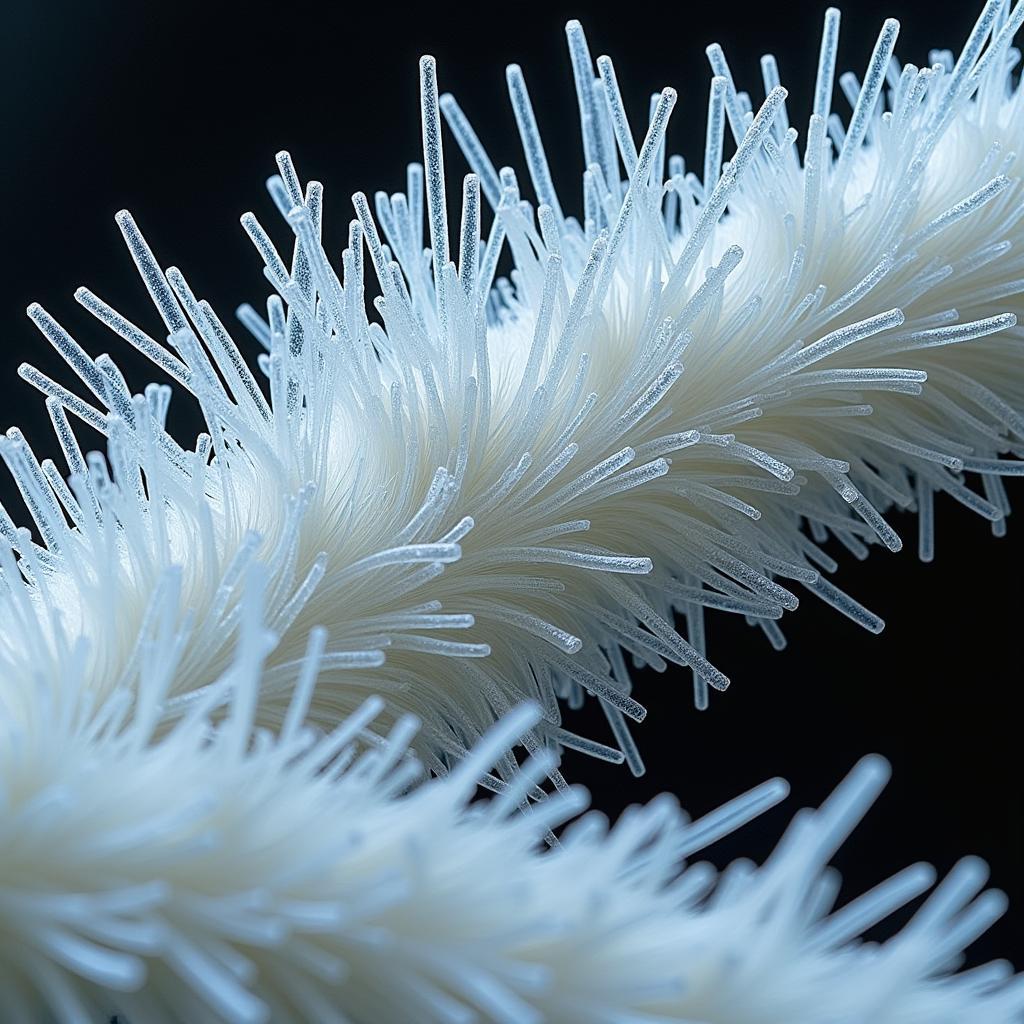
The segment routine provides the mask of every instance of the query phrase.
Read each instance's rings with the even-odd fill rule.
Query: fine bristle
[[[274,642],[261,621],[270,577],[258,567],[249,570],[240,609],[238,648],[209,700],[161,735],[159,706],[195,634],[175,624],[178,578],[164,580],[165,597],[143,633],[147,654],[133,678],[134,708],[121,691],[95,705],[75,675],[33,692],[21,709],[30,727],[0,719],[0,765],[4,782],[0,856],[0,1006],[9,1021],[259,1024],[282,1021],[417,1024],[626,1021],[816,1024],[827,1013],[853,1021],[1009,1024],[1024,1010],[1024,991],[998,962],[960,976],[948,973],[959,952],[1006,909],[1003,894],[983,890],[987,872],[978,860],[964,859],[919,907],[907,926],[879,946],[860,936],[925,893],[936,880],[929,866],[916,864],[835,910],[840,884],[827,862],[877,796],[889,772],[882,758],[865,758],[818,811],[802,811],[761,869],[740,861],[721,872],[686,860],[776,805],[788,795],[785,783],[774,778],[691,823],[670,797],[630,809],[611,830],[599,814],[566,825],[553,849],[551,832],[586,807],[585,794],[573,787],[524,809],[531,787],[552,769],[553,750],[543,749],[490,801],[472,801],[478,779],[541,719],[538,705],[522,704],[497,721],[449,777],[427,780],[407,749],[420,723],[402,717],[379,739],[371,731],[385,703],[374,697],[324,735],[304,723],[326,636],[315,630],[279,736],[259,732],[247,743],[264,662]]]
[[[563,215],[521,66],[510,65],[506,79],[538,208],[523,198],[515,172],[495,167],[454,98],[439,95],[435,59],[420,61],[424,164],[409,167],[410,193],[355,195],[355,218],[339,278],[320,244],[323,186],[302,183],[290,154],[281,152],[267,189],[295,235],[291,268],[252,213],[241,218],[276,289],[265,320],[246,304],[238,317],[264,346],[269,402],[227,329],[175,266],[164,271],[127,210],[115,218],[162,321],[165,346],[82,287],[77,301],[197,397],[210,426],[207,446],[189,453],[163,429],[164,397],[137,402],[110,357],[93,358],[36,303],[28,315],[90,390],[92,405],[28,365],[21,374],[45,393],[72,476],[70,490],[15,436],[2,449],[46,546],[36,555],[67,628],[90,641],[89,685],[105,695],[127,667],[154,577],[164,565],[183,564],[185,604],[205,627],[172,692],[183,700],[216,677],[233,634],[237,567],[256,557],[270,568],[269,622],[283,636],[271,669],[297,663],[310,626],[328,628],[326,669],[310,713],[327,724],[357,704],[367,686],[386,692],[393,714],[414,710],[429,723],[418,749],[434,769],[449,764],[504,706],[536,698],[547,711],[532,739],[558,742],[558,701],[595,693],[613,716],[644,717],[610,651],[619,647],[655,668],[669,661],[692,668],[697,706],[729,682],[704,647],[702,608],[742,612],[780,649],[786,641],[777,620],[807,590],[873,633],[883,621],[826,577],[836,564],[819,546],[831,537],[859,558],[874,544],[899,552],[904,542],[884,517],[891,508],[920,512],[919,556],[934,553],[934,497],[943,491],[1005,531],[999,475],[1020,475],[1024,436],[1024,377],[1017,319],[1024,248],[1016,243],[1024,207],[1012,167],[1021,121],[1020,93],[1009,80],[1016,10],[1000,21],[989,4],[951,72],[892,63],[898,23],[885,22],[837,147],[829,122],[840,16],[826,11],[814,104],[801,157],[772,59],[764,61],[766,100],[756,112],[717,44],[707,49],[713,72],[703,182],[665,149],[675,90],[654,94],[646,134],[638,149],[609,57],[593,62],[579,23],[567,27],[585,148],[583,223]],[[441,121],[446,118],[469,164],[458,239],[450,239]],[[79,453],[67,413],[108,434],[108,459]],[[284,677],[258,701],[258,721],[275,726],[289,688]],[[363,306],[363,241],[380,288],[377,324]],[[8,643],[9,675],[25,676],[24,643]],[[512,280],[493,278],[503,247],[516,262]],[[481,193],[496,213],[486,242],[481,236]],[[34,646],[53,661],[55,637],[45,628]],[[332,670],[385,663],[369,677]],[[409,612],[427,600],[440,602],[436,616]],[[559,586],[557,591],[517,585],[525,577]]]
[[[1024,123],[1013,36],[1024,20],[1024,1],[988,0],[960,56],[940,51],[926,69],[895,60],[898,22],[885,21],[863,76],[836,73],[839,13],[827,10],[808,130],[794,128],[774,57],[762,58],[763,103],[742,87],[720,46],[711,45],[705,156],[692,170],[670,148],[675,89],[653,93],[642,133],[630,124],[611,59],[593,57],[578,21],[566,29],[582,132],[581,197],[558,191],[521,65],[505,74],[526,173],[493,162],[429,56],[419,62],[423,162],[408,165],[406,193],[355,193],[346,249],[332,264],[321,241],[325,191],[281,151],[267,187],[284,227],[241,216],[271,290],[264,314],[242,304],[237,317],[263,349],[254,367],[185,271],[162,264],[127,210],[114,218],[157,314],[139,327],[83,286],[77,303],[171,380],[135,393],[113,357],[92,355],[36,302],[27,315],[83,384],[79,394],[27,363],[18,372],[44,395],[68,476],[12,427],[0,444],[36,535],[0,509],[0,992],[4,1020],[257,1021],[780,1021],[857,1020],[1010,1022],[1021,1009],[1021,989],[986,974],[945,977],[956,956],[1002,908],[973,861],[956,870],[905,931],[878,952],[846,944],[925,886],[918,869],[821,923],[834,887],[823,867],[883,784],[885,763],[868,758],[819,813],[800,815],[765,869],[731,868],[713,894],[679,859],[782,796],[777,782],[691,827],[659,801],[604,834],[591,820],[552,854],[535,850],[584,800],[559,771],[563,746],[644,772],[631,726],[648,715],[626,666],[683,666],[699,709],[730,684],[704,628],[707,611],[742,615],[778,651],[787,645],[779,620],[809,593],[873,634],[886,623],[836,583],[833,541],[856,558],[904,547],[887,514],[917,512],[919,557],[935,556],[937,497],[945,493],[1004,533],[1009,503],[1000,477],[1024,474],[1024,189],[1015,171]],[[208,427],[193,443],[171,437],[166,416],[173,391],[194,395]],[[561,719],[591,696],[608,719],[603,735],[576,736]],[[106,435],[106,452],[82,451],[73,418]],[[468,164],[448,183],[445,122]],[[479,777],[497,796],[489,811],[465,805]],[[851,105],[848,119],[831,109],[835,83]],[[437,780],[415,788],[419,764]]]

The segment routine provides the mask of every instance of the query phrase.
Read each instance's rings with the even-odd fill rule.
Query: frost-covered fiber
[[[761,62],[767,97],[756,113],[714,45],[705,160],[699,177],[666,151],[673,90],[655,96],[639,150],[608,58],[593,63],[578,23],[567,30],[584,132],[582,219],[565,215],[549,171],[521,69],[506,72],[536,206],[509,167],[497,172],[455,99],[438,95],[433,58],[421,60],[424,165],[409,165],[407,192],[355,197],[349,240],[336,275],[320,243],[323,186],[302,183],[286,153],[268,189],[295,236],[290,268],[253,215],[242,216],[274,289],[264,320],[248,305],[238,315],[263,344],[269,400],[221,321],[174,267],[162,270],[128,212],[116,218],[162,320],[159,342],[83,287],[78,302],[199,400],[210,431],[185,450],[163,429],[170,387],[154,384],[135,397],[110,356],[92,357],[37,304],[28,313],[92,393],[90,403],[28,365],[21,374],[44,392],[71,477],[38,460],[15,430],[2,446],[45,545],[38,548],[4,516],[0,528],[20,557],[28,598],[55,609],[31,644],[10,629],[0,639],[4,684],[19,687],[45,663],[60,673],[63,648],[55,627],[90,644],[83,683],[100,699],[132,672],[155,581],[167,565],[182,565],[181,606],[195,617],[196,633],[168,695],[172,714],[223,671],[234,633],[238,576],[254,557],[271,567],[268,625],[281,636],[259,697],[259,722],[280,722],[311,626],[324,625],[329,638],[311,715],[330,726],[374,691],[387,698],[381,724],[412,711],[425,722],[416,749],[432,769],[445,769],[509,706],[533,698],[545,711],[528,744],[572,746],[643,769],[626,724],[645,715],[632,693],[625,658],[662,669],[669,661],[692,668],[697,705],[729,681],[705,656],[705,609],[743,614],[782,647],[778,618],[808,592],[875,632],[883,622],[829,579],[837,564],[819,545],[832,535],[859,558],[876,542],[896,551],[902,543],[882,515],[893,507],[919,511],[921,557],[933,556],[933,496],[945,491],[1003,529],[1008,506],[1000,478],[1024,469],[1024,350],[1016,320],[1024,269],[1024,193],[1014,172],[1024,125],[1012,38],[1024,9],[992,0],[959,57],[936,51],[925,69],[895,61],[896,22],[886,22],[863,78],[839,76],[853,112],[845,122],[831,108],[839,13],[827,12],[812,117],[799,143],[771,57]],[[449,226],[441,120],[445,118],[469,162],[458,232]],[[596,694],[611,723],[606,745],[565,731],[558,699],[574,704]],[[109,436],[108,456],[83,455],[68,420],[75,416]],[[381,291],[367,317],[365,276]],[[504,253],[515,263],[509,279],[494,278]],[[485,201],[496,212],[482,240]]]
[[[523,704],[494,726],[448,777],[420,783],[420,766],[405,753],[417,722],[403,717],[384,740],[366,730],[382,704],[376,697],[326,735],[304,724],[325,635],[317,629],[280,733],[253,728],[262,660],[274,643],[259,615],[266,574],[248,572],[237,656],[206,696],[163,737],[153,731],[190,633],[173,623],[175,573],[167,577],[161,609],[150,622],[133,705],[123,690],[94,705],[77,675],[34,690],[29,727],[0,716],[0,772],[4,783],[0,835],[0,1006],[5,1024],[104,1024],[112,1015],[131,1024],[313,1024],[459,1024],[471,1022],[587,1024],[906,1022],[993,1024],[1021,1019],[1024,987],[1001,962],[951,977],[958,954],[1005,909],[1001,893],[981,891],[987,874],[980,861],[965,859],[935,889],[903,930],[879,947],[859,941],[862,932],[932,886],[931,869],[916,864],[832,913],[840,878],[825,865],[884,784],[888,768],[880,758],[864,759],[819,810],[800,812],[763,868],[739,861],[719,875],[709,864],[683,861],[783,798],[785,783],[771,781],[692,823],[669,796],[628,811],[611,830],[597,813],[571,823],[555,850],[544,846],[546,832],[585,806],[586,796],[572,787],[520,813],[516,805],[551,766],[551,751],[525,762],[517,784],[486,802],[468,803],[479,775],[539,717],[539,708]],[[227,704],[215,725],[208,715],[221,701]]]
[[[333,265],[321,245],[323,186],[301,181],[287,152],[267,186],[288,227],[289,263],[251,213],[242,217],[273,291],[264,316],[243,304],[237,316],[267,351],[250,367],[224,324],[175,267],[162,268],[128,212],[116,219],[159,315],[147,332],[84,287],[77,301],[170,378],[135,395],[111,356],[93,357],[38,304],[28,314],[81,380],[74,391],[26,364],[20,373],[44,393],[68,475],[12,429],[0,443],[38,537],[0,510],[0,1018],[5,1022],[254,1022],[646,1024],[921,1024],[1022,1020],[1024,991],[1001,964],[953,976],[960,953],[1003,909],[977,861],[962,862],[894,939],[875,947],[858,936],[932,884],[919,866],[830,915],[838,884],[826,864],[884,781],[884,761],[865,759],[820,811],[801,813],[765,866],[683,867],[692,854],[782,797],[773,782],[693,824],[667,798],[628,813],[610,832],[593,816],[552,834],[585,803],[557,767],[565,746],[644,770],[628,725],[646,714],[632,693],[627,663],[691,668],[697,706],[729,682],[706,655],[705,610],[742,614],[780,648],[779,620],[806,591],[875,633],[883,622],[829,579],[838,566],[822,545],[832,537],[857,557],[902,543],[883,517],[894,508],[918,512],[920,557],[933,557],[933,498],[945,492],[1003,529],[1009,505],[1000,478],[1024,473],[1024,336],[1017,325],[1024,279],[1024,196],[1014,155],[1024,142],[1024,108],[1012,38],[1024,20],[1024,3],[989,0],[960,56],[935,51],[924,69],[895,61],[896,22],[886,21],[863,78],[839,76],[851,114],[832,112],[839,13],[827,11],[812,116],[798,137],[771,56],[761,61],[765,98],[757,109],[713,45],[705,161],[693,172],[667,150],[673,90],[653,96],[639,147],[609,59],[593,61],[579,24],[567,26],[585,152],[580,203],[555,190],[521,68],[506,71],[530,184],[492,163],[456,99],[439,93],[433,58],[420,61],[424,164],[409,164],[405,193],[356,194],[347,247]],[[199,402],[208,431],[184,446],[165,429],[172,386]],[[457,231],[448,223],[443,122],[468,161]],[[597,698],[610,728],[596,739],[567,731],[561,711]],[[106,435],[107,453],[82,452],[73,419]],[[470,802],[478,780],[498,795]]]

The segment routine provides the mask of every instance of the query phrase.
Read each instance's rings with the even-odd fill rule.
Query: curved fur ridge
[[[820,546],[832,536],[859,558],[875,543],[897,551],[903,543],[883,517],[892,507],[919,511],[921,557],[933,556],[933,496],[947,492],[1003,530],[1008,506],[1000,478],[1022,472],[1024,388],[1019,327],[1023,196],[1015,170],[1023,118],[1012,39],[1024,12],[991,0],[959,57],[935,52],[927,69],[895,61],[896,22],[886,22],[864,76],[838,79],[854,109],[845,123],[831,108],[838,12],[827,12],[813,116],[799,143],[770,57],[762,62],[766,98],[757,111],[713,46],[707,153],[700,177],[666,152],[672,89],[657,96],[638,149],[607,57],[593,62],[578,23],[567,26],[584,140],[582,217],[567,216],[552,182],[521,69],[506,74],[536,205],[509,167],[497,171],[454,98],[438,95],[434,59],[421,61],[424,165],[409,165],[407,192],[354,197],[356,216],[336,273],[319,242],[324,190],[281,153],[269,189],[293,234],[290,266],[251,213],[242,217],[274,290],[264,319],[246,306],[239,316],[268,349],[260,360],[269,400],[221,321],[175,268],[162,269],[128,213],[117,220],[161,318],[160,342],[83,288],[77,300],[200,402],[210,430],[188,451],[165,432],[166,384],[135,397],[110,357],[92,358],[37,304],[29,315],[90,389],[91,405],[27,365],[21,373],[44,392],[71,475],[69,484],[14,431],[2,447],[44,541],[38,548],[4,516],[0,528],[20,558],[11,599],[53,608],[30,645],[9,632],[0,639],[0,665],[14,690],[45,663],[57,670],[76,636],[89,640],[84,682],[99,702],[133,670],[155,581],[167,566],[182,565],[181,610],[196,622],[166,707],[174,715],[223,672],[236,630],[238,575],[257,556],[271,571],[267,619],[282,639],[269,659],[257,714],[262,725],[280,724],[312,625],[325,626],[329,644],[310,714],[328,727],[360,705],[368,689],[386,697],[385,723],[408,711],[424,720],[416,750],[434,770],[445,770],[506,709],[530,698],[544,709],[527,745],[576,747],[643,771],[626,723],[643,719],[625,663],[690,666],[698,705],[729,681],[705,654],[705,609],[742,614],[782,647],[778,619],[807,591],[874,632],[883,622],[829,579],[837,564]],[[458,232],[448,222],[442,115],[469,160]],[[559,701],[575,704],[595,694],[611,722],[606,745],[563,729]],[[69,414],[108,434],[108,459],[80,452]],[[503,251],[515,262],[510,280],[494,278]],[[367,272],[381,292],[366,315]]]
[[[375,697],[326,734],[305,720],[326,636],[316,629],[280,731],[254,730],[262,667],[277,638],[262,623],[272,576],[251,565],[239,606],[238,649],[214,684],[169,731],[156,733],[165,700],[195,632],[176,620],[181,574],[170,570],[161,582],[162,601],[149,618],[136,677],[97,703],[78,672],[36,687],[19,715],[0,715],[0,1011],[10,1024],[91,1024],[112,1017],[130,1024],[246,1024],[299,1022],[373,1024],[704,1022],[708,1024],[823,1024],[827,1021],[1001,1024],[1022,1019],[1024,989],[1003,963],[953,975],[959,953],[1003,911],[1003,895],[984,891],[985,866],[968,858],[934,889],[902,931],[880,945],[861,942],[860,934],[932,886],[932,870],[917,864],[833,912],[840,879],[826,864],[885,783],[887,765],[878,757],[865,758],[817,811],[801,811],[763,867],[739,861],[720,874],[693,855],[785,797],[785,784],[772,780],[694,822],[667,796],[628,811],[612,829],[595,813],[573,822],[553,849],[544,835],[586,806],[585,793],[571,788],[519,813],[527,788],[551,768],[550,750],[527,761],[514,787],[486,802],[470,802],[477,778],[539,719],[540,708],[522,704],[489,730],[453,773],[425,782],[407,747],[419,723],[403,716],[383,739],[370,729],[383,703]]]

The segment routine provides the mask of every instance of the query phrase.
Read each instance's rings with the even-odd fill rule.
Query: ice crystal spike
[[[1015,168],[1024,126],[1013,36],[1024,21],[1024,3],[988,0],[959,58],[942,52],[924,69],[894,61],[898,24],[886,21],[862,78],[836,72],[839,13],[827,11],[807,131],[793,127],[774,59],[762,59],[760,103],[713,45],[702,179],[670,150],[674,89],[654,93],[645,125],[629,119],[610,57],[593,58],[579,23],[566,26],[584,152],[578,200],[555,184],[522,66],[506,71],[525,172],[492,160],[429,56],[420,61],[423,162],[408,165],[406,193],[355,193],[347,247],[332,265],[321,241],[325,191],[281,151],[267,186],[284,226],[241,216],[272,292],[263,311],[242,303],[237,317],[260,345],[259,375],[188,273],[164,263],[125,210],[116,219],[157,315],[137,326],[84,286],[77,302],[171,379],[135,392],[110,356],[93,356],[37,303],[28,316],[87,388],[87,399],[28,364],[19,373],[43,393],[69,477],[12,428],[0,444],[36,534],[0,513],[0,1016],[13,1021],[316,1022],[742,1021],[1013,1022],[1024,1013],[1024,991],[999,964],[951,976],[957,956],[1003,909],[977,861],[963,861],[895,938],[875,949],[857,937],[929,886],[929,871],[914,867],[831,915],[837,882],[825,865],[884,783],[884,761],[867,758],[819,811],[799,814],[767,865],[715,872],[683,860],[782,797],[775,782],[692,824],[666,798],[628,813],[610,833],[593,817],[547,839],[585,803],[558,770],[562,747],[644,770],[629,724],[646,717],[626,664],[688,667],[698,708],[730,683],[706,643],[706,611],[744,615],[778,649],[787,641],[777,621],[809,592],[873,633],[885,623],[831,580],[839,565],[821,546],[832,537],[856,557],[904,543],[885,517],[892,508],[919,513],[919,556],[935,556],[935,496],[944,492],[1004,531],[1009,504],[1001,480],[1024,467],[1024,352],[1018,320],[1024,276],[1024,194]],[[208,431],[186,444],[165,429],[173,388],[198,400]],[[560,716],[591,694],[607,716],[608,736],[574,736]],[[465,158],[458,219],[449,211],[445,122]],[[106,452],[82,452],[72,418],[106,434]],[[836,80],[853,110],[846,122],[831,107]],[[468,802],[479,780],[496,795],[489,804]]]
[[[881,945],[862,943],[860,935],[933,887],[934,872],[916,864],[834,911],[839,885],[827,863],[877,796],[889,773],[881,757],[865,758],[819,810],[799,813],[764,867],[738,862],[720,873],[691,857],[784,799],[786,784],[772,779],[694,822],[668,796],[629,810],[611,830],[600,815],[585,816],[562,828],[559,846],[547,848],[544,836],[585,807],[585,796],[571,788],[521,812],[532,787],[551,769],[553,750],[539,749],[498,797],[470,803],[478,779],[542,716],[538,705],[521,704],[488,729],[451,775],[429,781],[407,750],[419,722],[403,716],[381,739],[371,730],[385,703],[375,696],[325,734],[306,722],[328,635],[314,628],[279,733],[251,729],[274,639],[261,618],[273,577],[258,565],[246,569],[235,653],[211,689],[169,730],[161,730],[165,700],[199,627],[177,620],[182,574],[168,569],[140,639],[145,653],[121,689],[98,701],[85,684],[85,642],[77,643],[67,674],[42,680],[0,719],[0,1007],[5,1021],[254,1024],[295,1021],[358,1024],[418,1024],[629,1021],[816,1024],[825,1018],[891,1024],[1001,1024],[1022,1019],[1024,987],[999,963],[951,975],[958,953],[1004,911],[1003,896],[984,889],[987,874],[980,861],[965,859],[935,888],[903,929]]]
[[[4,535],[21,556],[28,600],[47,592],[70,636],[89,640],[86,683],[102,699],[131,665],[142,614],[160,570],[181,563],[183,605],[205,626],[173,684],[173,707],[217,678],[238,622],[231,567],[257,557],[270,567],[269,624],[282,634],[256,714],[264,726],[279,722],[310,626],[329,629],[323,672],[310,713],[328,726],[373,688],[388,697],[382,723],[413,711],[427,722],[416,748],[433,770],[452,764],[504,707],[535,698],[546,711],[530,742],[589,744],[563,732],[558,705],[594,693],[608,711],[619,752],[638,771],[620,716],[642,719],[618,650],[649,666],[673,662],[692,668],[697,705],[729,682],[704,649],[704,609],[742,612],[781,647],[780,613],[796,608],[802,588],[875,633],[884,623],[829,578],[836,565],[819,547],[830,536],[861,558],[874,543],[896,552],[904,543],[885,518],[891,508],[920,511],[919,555],[934,556],[934,495],[945,492],[1005,531],[1000,475],[1019,475],[1024,447],[1024,379],[1019,316],[1024,200],[1014,166],[1024,123],[1011,43],[1021,13],[989,2],[956,62],[891,74],[898,23],[885,22],[860,86],[841,74],[854,109],[844,125],[831,110],[840,14],[826,11],[811,118],[800,149],[773,61],[763,62],[765,100],[756,111],[720,47],[713,45],[703,181],[667,150],[675,91],[656,93],[642,140],[628,121],[611,58],[593,60],[578,22],[566,28],[584,141],[582,222],[553,180],[522,67],[511,64],[506,77],[536,208],[511,167],[496,168],[456,99],[439,93],[435,58],[420,61],[424,164],[409,165],[407,193],[354,196],[355,216],[339,277],[319,241],[324,192],[280,152],[268,188],[289,229],[292,263],[251,213],[242,218],[274,289],[265,317],[243,304],[238,317],[266,349],[261,385],[226,327],[176,267],[164,269],[127,211],[115,218],[160,317],[153,337],[83,287],[75,295],[84,307],[200,401],[210,432],[192,452],[179,446],[148,399],[139,407],[112,359],[94,358],[36,303],[28,315],[89,389],[89,402],[27,365],[21,374],[45,394],[72,477],[68,487],[15,437],[2,448],[46,548],[26,548],[10,524]],[[442,123],[446,120],[469,165],[456,235],[449,219]],[[67,415],[108,433],[108,463],[79,453]],[[9,678],[25,680],[37,670],[21,638],[0,637]],[[45,626],[32,649],[59,672],[59,637]],[[362,242],[381,294],[366,311]],[[493,277],[505,248],[516,266],[510,279]]]

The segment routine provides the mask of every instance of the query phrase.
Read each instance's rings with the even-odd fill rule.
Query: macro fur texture
[[[1013,170],[1024,118],[1011,40],[1022,13],[992,2],[958,60],[943,52],[924,70],[895,62],[896,23],[886,22],[859,91],[854,75],[840,80],[855,108],[846,127],[830,109],[839,14],[827,13],[814,110],[800,150],[770,58],[763,62],[767,98],[755,115],[715,46],[702,179],[664,152],[673,90],[659,95],[638,152],[609,60],[592,63],[579,24],[567,28],[586,142],[582,221],[562,215],[519,67],[506,75],[538,204],[525,201],[512,169],[495,170],[453,97],[438,98],[433,59],[421,61],[425,165],[410,164],[407,194],[355,196],[349,243],[336,276],[319,242],[323,186],[301,183],[286,153],[268,187],[295,236],[291,269],[251,213],[242,218],[275,289],[264,320],[247,307],[240,316],[264,344],[270,401],[220,320],[173,266],[163,271],[127,211],[116,219],[164,324],[159,342],[83,287],[78,302],[198,399],[210,429],[186,450],[163,429],[171,387],[155,383],[135,397],[110,356],[91,357],[37,304],[28,314],[86,384],[92,404],[27,365],[21,374],[45,393],[71,482],[11,431],[2,448],[45,544],[38,548],[5,517],[3,531],[19,557],[28,598],[55,608],[31,641],[19,630],[1,637],[6,680],[19,689],[35,671],[61,672],[67,636],[89,638],[85,686],[103,697],[130,673],[158,579],[169,566],[182,566],[181,605],[198,624],[165,706],[171,716],[224,670],[232,646],[239,574],[251,559],[271,568],[267,623],[280,637],[259,696],[259,722],[279,723],[311,626],[325,626],[329,641],[310,714],[330,726],[373,691],[387,697],[382,723],[411,711],[425,722],[416,748],[434,770],[451,765],[498,715],[525,698],[545,708],[527,742],[583,747],[643,770],[627,724],[644,718],[624,662],[690,667],[698,706],[729,682],[705,655],[705,610],[743,614],[781,647],[780,617],[808,593],[876,632],[884,623],[829,579],[837,563],[819,546],[831,535],[859,558],[875,543],[897,551],[902,542],[882,516],[892,507],[919,511],[921,555],[932,557],[934,494],[947,492],[1002,529],[1008,508],[1000,477],[1023,469],[1024,350],[1015,324],[1024,262],[1022,191]],[[457,242],[449,241],[441,110],[469,159]],[[561,726],[559,701],[575,704],[594,694],[609,717],[608,744],[573,736]],[[81,452],[69,420],[78,417],[109,437],[107,458]],[[480,239],[483,197],[495,208],[486,243]],[[505,248],[515,262],[510,279],[493,279]],[[364,301],[367,273],[380,291],[370,319]]]
[[[244,305],[237,316],[266,350],[251,368],[223,322],[176,267],[162,267],[127,211],[116,220],[159,316],[147,330],[83,287],[77,301],[169,378],[135,395],[112,357],[91,355],[38,304],[28,315],[83,383],[88,399],[26,364],[20,374],[43,392],[69,476],[12,429],[0,444],[38,537],[0,510],[0,736],[0,973],[11,1019],[174,1021],[814,1021],[1016,1020],[1023,1000],[1001,967],[946,978],[960,951],[1002,908],[973,861],[956,870],[905,931],[878,951],[853,940],[927,884],[923,868],[824,920],[836,892],[825,864],[885,774],[880,761],[866,760],[821,812],[800,817],[763,869],[680,869],[688,854],[780,795],[776,784],[693,826],[663,801],[628,816],[607,835],[588,817],[551,853],[534,847],[580,805],[558,768],[562,747],[644,769],[628,724],[645,718],[626,664],[688,667],[698,707],[729,683],[705,648],[705,612],[741,614],[777,648],[786,642],[777,621],[809,594],[876,633],[883,621],[832,581],[831,537],[856,557],[903,544],[884,516],[893,508],[917,512],[919,556],[932,558],[934,496],[946,492],[1004,531],[1009,505],[1000,479],[1024,473],[1024,337],[1017,325],[1024,274],[1024,192],[1015,162],[1024,134],[1014,35],[1024,20],[1024,3],[989,0],[961,53],[934,52],[923,69],[894,59],[898,24],[886,21],[863,77],[840,75],[850,117],[832,111],[839,12],[826,12],[812,114],[803,134],[792,128],[773,58],[762,59],[764,101],[757,107],[712,45],[705,160],[696,174],[667,149],[674,90],[655,95],[642,134],[632,131],[609,58],[593,60],[578,22],[566,27],[585,150],[578,217],[554,187],[521,68],[506,73],[533,198],[511,167],[496,168],[454,97],[439,94],[434,59],[420,61],[424,163],[409,165],[406,193],[355,195],[348,245],[335,269],[320,243],[324,191],[281,152],[268,188],[287,226],[290,263],[252,213],[241,217],[273,290],[264,315]],[[199,402],[208,431],[185,447],[165,429],[174,386]],[[450,227],[442,123],[467,159],[457,232]],[[590,695],[607,715],[606,735],[577,736],[561,718]],[[106,435],[107,453],[82,452],[73,419]],[[466,804],[478,780],[498,795],[489,806]],[[437,778],[414,787],[415,762]]]
[[[419,723],[401,717],[383,740],[370,730],[383,702],[375,697],[326,734],[304,724],[326,635],[315,629],[281,730],[254,729],[262,665],[275,640],[261,621],[268,574],[259,566],[247,572],[236,657],[213,687],[164,735],[156,734],[162,705],[191,637],[175,620],[175,580],[170,577],[143,642],[163,656],[141,659],[133,695],[120,690],[96,705],[76,673],[33,691],[30,729],[0,722],[0,767],[5,789],[0,831],[0,998],[5,1024],[105,1024],[112,1016],[132,1024],[470,1024],[664,1024],[823,1024],[828,1021],[1000,1024],[1021,1019],[1024,988],[1003,962],[951,976],[959,952],[1005,910],[1001,892],[981,892],[987,872],[978,860],[966,859],[936,888],[904,929],[881,946],[860,942],[860,934],[927,890],[935,880],[928,865],[914,865],[832,913],[840,878],[825,865],[883,786],[888,768],[880,758],[865,758],[819,810],[800,812],[765,865],[737,862],[719,875],[710,864],[685,860],[785,797],[786,784],[774,779],[692,823],[669,795],[627,812],[611,830],[597,813],[579,818],[549,850],[544,837],[586,806],[586,795],[573,786],[520,812],[519,805],[554,763],[552,750],[535,755],[500,796],[469,804],[479,778],[541,715],[537,705],[521,705],[492,728],[450,774],[427,782],[406,749]]]

